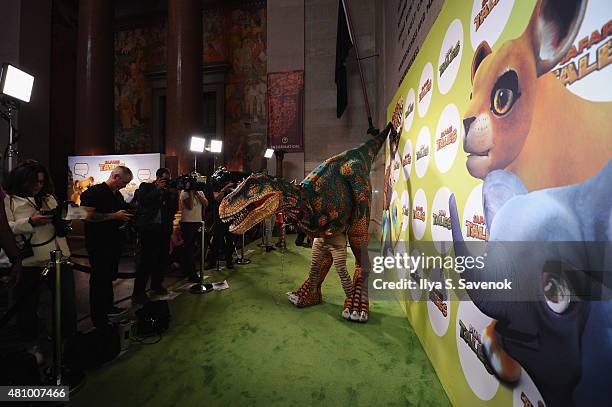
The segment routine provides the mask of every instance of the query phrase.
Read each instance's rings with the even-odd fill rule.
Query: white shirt
[[[22,266],[46,266],[50,259],[50,251],[60,249],[63,256],[70,256],[70,252],[66,239],[57,237],[52,239],[55,233],[55,228],[51,223],[34,227],[28,222],[29,218],[37,212],[33,197],[24,198],[14,195],[7,195],[4,200],[6,214],[9,225],[13,232],[17,241],[18,245],[21,245],[24,239],[31,239],[30,243],[34,245],[50,241],[46,244],[41,246],[32,246],[34,256],[22,259]],[[43,203],[43,209],[49,210],[58,206],[54,196],[48,195]],[[0,253],[0,267],[7,267],[10,263],[3,249]]]
[[[195,195],[198,194],[201,198],[205,198],[205,197],[202,191],[195,191],[192,200],[192,209],[188,209],[184,204],[182,207],[182,211],[181,218],[180,222],[202,222],[202,205]],[[182,191],[180,195],[181,204],[185,200],[189,199],[189,191]]]

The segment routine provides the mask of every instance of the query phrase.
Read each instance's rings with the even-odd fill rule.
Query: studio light
[[[200,153],[204,152],[205,144],[206,139],[199,137],[193,136],[191,139],[190,150],[193,152],[200,152]]]
[[[0,75],[0,93],[11,97],[23,102],[29,102],[31,95],[34,80],[33,76],[5,62],[2,66],[2,71]]]
[[[211,152],[214,153],[220,153],[222,150],[222,146],[223,142],[219,140],[211,140],[210,149]]]
[[[34,80],[33,76],[23,71],[8,63],[4,63],[1,68],[0,77],[0,93],[2,106],[6,107],[6,111],[0,109],[0,116],[8,122],[9,132],[8,144],[6,148],[6,154],[8,167],[8,171],[12,170],[16,162],[18,153],[17,149],[18,131],[13,124],[14,114],[13,110],[19,109],[19,102],[29,102],[31,95]]]
[[[271,158],[274,152],[274,151],[275,150],[267,148],[269,149],[266,149],[264,156],[267,159]]]

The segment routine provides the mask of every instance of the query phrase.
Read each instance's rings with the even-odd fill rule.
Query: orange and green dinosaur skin
[[[323,237],[346,233],[356,261],[356,267],[353,279],[354,288],[352,298],[346,298],[343,313],[345,319],[364,322],[368,319],[368,286],[367,282],[370,266],[367,252],[371,197],[371,185],[369,175],[372,163],[386,138],[392,130],[389,124],[385,130],[356,148],[348,150],[327,159],[312,171],[299,185],[261,174],[253,174],[245,180],[229,195],[222,202],[219,208],[220,218],[226,222],[231,222],[230,231],[237,233],[243,233],[267,217],[279,211],[284,213],[287,223],[295,224],[312,237]],[[293,293],[299,297],[301,306],[314,305],[321,301],[320,287],[331,265],[331,258],[324,261],[318,282],[313,285],[320,288],[314,294],[309,288],[313,286],[308,279]]]

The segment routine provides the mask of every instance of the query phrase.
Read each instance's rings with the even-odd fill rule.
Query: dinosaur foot
[[[351,298],[346,298],[344,304],[344,308],[342,312],[342,317],[346,320],[354,322],[360,322],[364,323],[368,321],[368,312],[369,304],[367,299],[363,300],[360,296],[355,295]]]
[[[302,308],[319,304],[322,302],[322,297],[320,292],[313,293],[300,291],[301,292],[288,292],[287,295],[289,301],[298,308]]]

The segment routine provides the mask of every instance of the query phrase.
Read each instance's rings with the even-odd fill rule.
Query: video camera
[[[221,188],[226,185],[228,181],[231,181],[231,173],[224,167],[219,167],[211,176],[211,181],[213,188]]]
[[[168,183],[168,187],[178,189],[176,190],[197,191],[206,191],[208,187],[214,190],[221,188],[227,184],[227,182],[232,181],[236,182],[233,178],[240,177],[245,177],[241,174],[237,173],[232,173],[224,167],[220,167],[210,176],[195,176],[188,174],[172,179]]]
[[[178,190],[195,191],[205,191],[207,183],[207,176],[201,176],[183,175],[169,181],[168,185],[170,188],[174,188]]]

